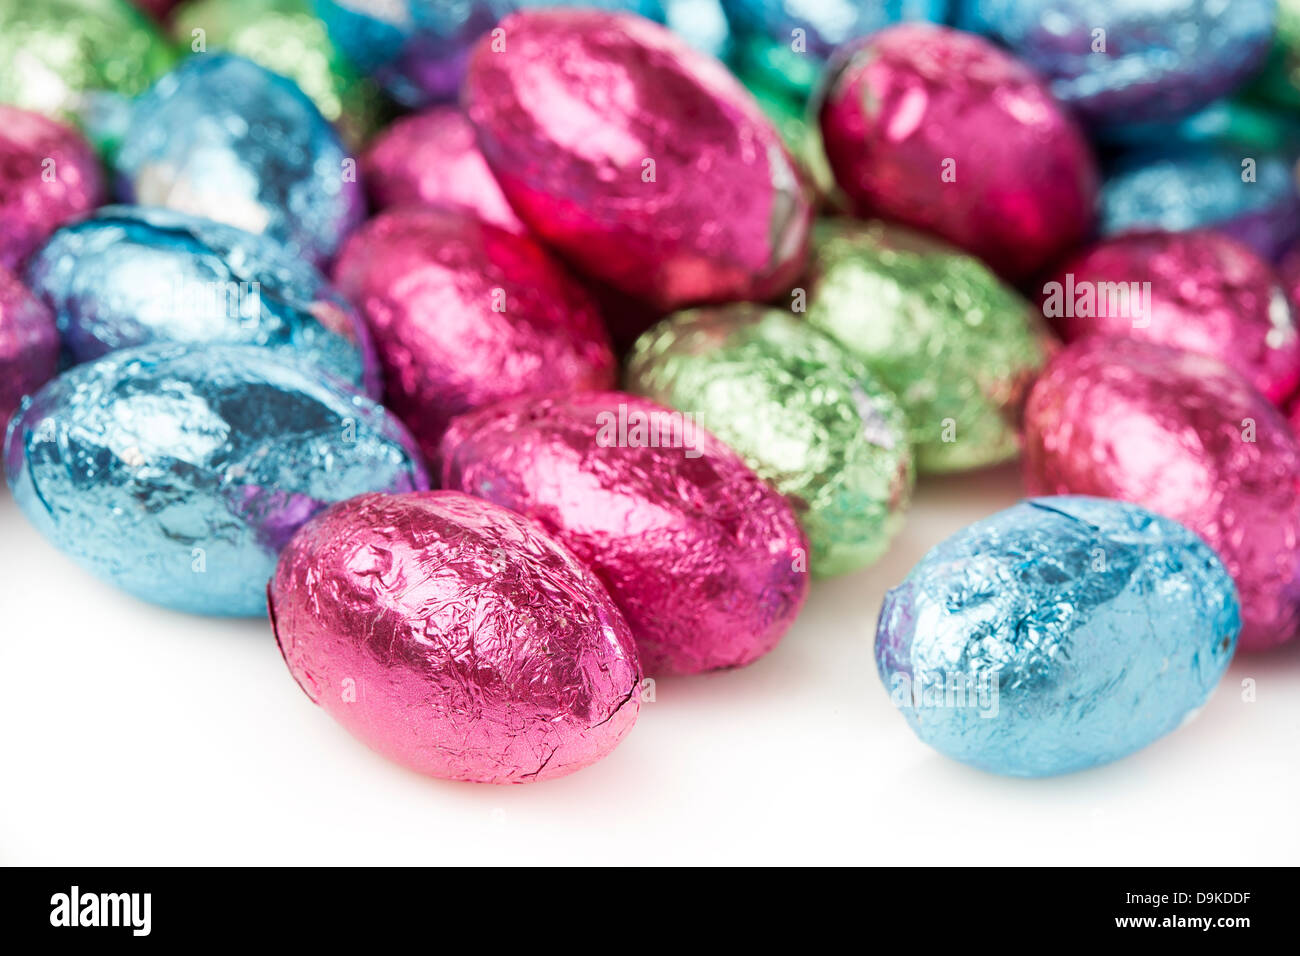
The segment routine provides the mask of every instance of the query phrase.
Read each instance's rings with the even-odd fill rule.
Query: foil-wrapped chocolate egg
[[[331,258],[346,235],[362,221],[364,200],[354,164],[332,126],[294,82],[241,57],[217,53],[193,56],[161,79],[134,104],[130,123],[115,163],[125,201],[163,206],[226,223],[279,240],[317,265]]]
[[[1148,745],[1173,730],[1204,704],[1229,665],[1241,625],[1236,589],[1221,562],[1199,537],[1178,523],[1131,504],[1095,497],[1035,497],[973,524],[933,548],[884,601],[878,622],[875,648],[878,670],[895,704],[922,740],[949,757],[994,773],[1030,777],[1066,773],[1113,761]]]
[[[752,472],[738,454],[698,426],[693,417],[628,394],[588,392],[542,399],[525,398],[504,402],[460,417],[447,432],[441,448],[443,486],[485,498],[535,520],[559,539],[599,576],[631,626],[646,674],[693,673],[745,665],[771,650],[792,624],[809,590],[807,542],[786,499]]]
[[[468,211],[486,222],[521,235],[527,231],[510,206],[478,148],[473,128],[460,110],[452,106],[442,106],[400,119],[388,127],[375,139],[362,158],[362,172],[373,204],[378,210],[400,205],[424,205],[447,206]]]
[[[8,269],[0,264],[0,429],[6,424],[24,396],[33,392],[51,378],[58,371],[59,339],[53,315]]]
[[[84,215],[102,201],[103,184],[98,159],[78,132],[42,115],[0,104],[0,266],[16,269],[59,225]]]
[[[33,290],[53,309],[66,347],[75,361],[85,362],[117,349],[156,342],[175,342],[203,346],[215,343],[256,345],[296,360],[309,361],[376,398],[380,395],[379,368],[365,325],[351,305],[313,268],[270,238],[164,208],[113,206],[102,209],[88,220],[59,230],[29,263],[28,280]]]
[[[1131,501],[1177,520],[1202,536],[1217,552],[1234,578],[1242,600],[1242,649],[1258,650],[1293,639],[1300,624],[1300,444],[1280,412],[1236,372],[1213,358],[1127,337],[1094,337],[1078,341],[1055,356],[1031,392],[1025,411],[1025,482],[1031,493],[1090,494]]]
[[[460,413],[509,397],[575,389],[612,387],[616,374],[615,359],[595,305],[584,289],[531,238],[510,233],[453,209],[409,208],[394,209],[373,219],[347,242],[334,267],[337,286],[361,311],[370,328],[383,367],[388,405],[407,423],[430,461],[435,461],[439,441],[449,421]]]
[[[882,30],[842,48],[831,65],[821,98],[820,120],[826,153],[837,182],[863,213],[875,214],[935,233],[983,258],[1002,274],[1018,277],[1033,273],[1085,237],[1092,227],[1098,174],[1087,143],[1073,120],[1032,71],[982,38],[931,24],[903,24]]]
[[[428,487],[426,475],[407,433],[383,408],[312,366],[292,364],[258,347],[161,344],[122,350],[66,371],[39,391],[11,420],[5,448],[5,473],[18,505],[38,530],[82,567],[141,599],[178,610],[213,615],[254,616],[265,612],[265,589],[281,547],[302,523],[331,503],[368,491],[406,491]]]
[[[949,472],[981,467],[1010,459],[1017,454],[1019,412],[1029,385],[1045,360],[1049,340],[1035,309],[1013,289],[1002,282],[980,261],[941,242],[892,224],[832,221],[819,226],[815,239],[807,292],[807,322],[828,333],[859,358],[897,398],[907,419],[909,437],[920,472]]]
[[[608,755],[633,726],[640,704],[640,675],[636,649],[627,624],[599,580],[557,541],[520,515],[452,490],[398,494],[366,494],[331,508],[301,528],[285,549],[268,592],[275,636],[290,671],[309,698],[370,747],[413,770],[439,778],[486,783],[524,783],[567,775]]]
[[[491,37],[475,47],[462,98],[482,150],[512,207],[531,230],[587,273],[662,310],[697,302],[768,298],[787,289],[802,267],[811,215],[811,197],[778,133],[752,98],[722,65],[656,24],[634,16],[587,10],[524,11],[501,22],[501,53]]]
[[[1292,308],[1273,268],[1245,246],[1218,232],[1200,230],[1180,233],[1159,231],[1128,233],[1104,241],[1066,260],[1044,285],[1040,302],[1044,313],[1067,343],[1090,334],[1128,335],[1214,356],[1235,368],[1275,404],[1288,396],[1300,382],[1300,341]]]
[[[744,456],[751,468],[788,498],[810,542],[812,572],[819,577],[840,574],[866,566],[881,556],[902,524],[915,478],[903,414],[892,395],[846,350],[802,320],[782,310],[739,304],[679,312],[640,337],[628,362],[629,389],[697,417],[697,422]]]

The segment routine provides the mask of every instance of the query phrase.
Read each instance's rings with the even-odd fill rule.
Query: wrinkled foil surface
[[[51,378],[58,371],[59,339],[53,315],[7,268],[0,264],[0,428],[4,427],[24,396],[33,392]]]
[[[967,527],[933,548],[885,599],[878,622],[876,652],[877,668],[894,702],[921,739],[949,757],[998,774],[1042,776],[1079,770],[1121,758],[1170,732],[1207,700],[1232,658],[1240,625],[1238,601],[1230,576],[1207,545],[1180,524],[1131,504],[1086,497],[1046,497],[1027,500]]]
[[[1300,618],[1300,445],[1281,413],[1231,369],[1212,358],[1130,338],[1092,338],[1079,341],[1056,356],[1032,390],[1025,412],[1025,482],[1031,493],[1091,494],[1131,501],[1178,520],[1201,536],[1215,549],[1234,578],[1242,601],[1242,649],[1260,650],[1294,638]]]
[[[536,242],[483,223],[469,214],[439,209],[403,208],[386,212],[368,222],[345,246],[333,270],[337,286],[361,311],[370,328],[383,366],[387,403],[414,433],[430,462],[436,461],[438,444],[449,421],[458,414],[505,398],[570,389],[605,389],[613,385],[617,366],[598,312],[589,295]]]
[[[305,94],[291,81],[239,56],[215,53],[189,58],[138,99],[116,163],[123,200],[146,205],[158,205],[209,218],[277,239],[316,264],[329,260],[345,237],[364,217],[364,199],[357,175],[348,175],[352,162],[334,129]]]
[[[454,492],[440,491],[398,495],[366,494],[334,507],[305,526],[286,547],[269,590],[272,624],[285,661],[304,692],[352,733],[380,753],[419,772],[448,779],[495,783],[520,783],[559,777],[597,761],[611,751],[632,727],[639,709],[640,677],[635,646],[627,625],[600,582],[563,547],[530,522],[495,505]]]
[[[820,104],[820,122],[827,156],[838,183],[864,214],[875,214],[933,232],[978,255],[1004,275],[1019,277],[1031,274],[1086,236],[1093,223],[1098,174],[1088,145],[1077,126],[1032,71],[980,37],[929,24],[904,24],[887,28],[843,47],[830,66]]]
[[[516,213],[538,235],[584,271],[663,310],[697,302],[768,298],[790,286],[802,266],[811,216],[811,197],[778,133],[750,95],[723,66],[658,25],[637,17],[583,9],[520,12],[501,23],[508,52],[494,53],[489,39],[479,44],[471,60],[462,99],[483,153]]]
[[[1201,230],[1182,233],[1158,232],[1131,233],[1106,240],[1068,259],[1047,282],[1041,302],[1046,316],[1067,343],[1090,334],[1129,335],[1216,357],[1235,368],[1275,404],[1288,397],[1300,382],[1300,341],[1291,305],[1274,269],[1245,246],[1218,232]]]
[[[896,395],[908,421],[909,436],[920,472],[960,471],[1008,460],[1017,454],[1019,413],[1025,394],[1045,359],[1048,339],[1031,305],[973,257],[899,226],[832,220],[817,229],[808,283],[807,322],[833,336],[860,359]]]
[[[741,457],[707,432],[660,405],[630,394],[589,392],[543,399],[516,399],[466,415],[455,422],[442,443],[443,486],[488,499],[539,522],[599,575],[633,630],[646,674],[692,673],[747,664],[771,650],[792,624],[809,591],[808,544],[787,501],[747,467]]]
[[[810,542],[813,573],[823,577],[863,568],[880,557],[900,529],[915,479],[903,414],[893,396],[845,349],[789,312],[747,304],[680,312],[646,332],[629,356],[628,389],[695,416],[698,423],[743,455],[750,467],[789,499]]]
[[[331,503],[368,491],[405,491],[428,487],[425,473],[406,431],[384,409],[313,367],[290,364],[262,349],[245,346],[188,346],[164,344],[119,351],[66,372],[43,388],[10,424],[5,451],[6,476],[20,509],[48,539],[88,571],[144,600],[178,610],[211,615],[256,616],[266,612],[266,589],[278,552],[302,523]]]
[[[376,398],[380,395],[379,368],[367,330],[353,307],[329,285],[321,274],[273,240],[212,221],[161,208],[115,206],[103,208],[90,219],[59,230],[28,265],[29,285],[54,311],[66,347],[75,361],[86,361],[120,348],[165,341],[204,345],[214,343],[257,345],[294,360],[311,362]]]

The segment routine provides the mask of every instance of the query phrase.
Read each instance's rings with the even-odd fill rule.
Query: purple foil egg
[[[0,432],[25,395],[33,393],[57,372],[59,340],[53,315],[7,268],[0,264]]]

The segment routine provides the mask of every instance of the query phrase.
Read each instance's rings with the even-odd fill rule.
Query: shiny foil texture
[[[663,311],[698,302],[767,298],[787,289],[801,270],[811,216],[811,197],[779,135],[750,95],[717,61],[695,50],[663,28],[641,18],[597,11],[566,9],[522,12],[502,22],[507,53],[495,53],[490,38],[475,47],[462,98],[484,154],[512,207],[529,228],[585,272]]]
[[[91,360],[116,349],[158,342],[175,342],[203,346],[217,343],[256,345],[292,360],[310,362],[378,399],[380,394],[379,367],[366,327],[353,307],[313,268],[273,240],[218,223],[162,208],[114,206],[102,209],[90,219],[59,230],[31,261],[27,272],[30,285],[54,311],[65,345],[75,362]]]
[[[388,406],[411,428],[429,461],[436,461],[438,444],[450,420],[461,413],[505,398],[573,389],[596,389],[612,387],[616,376],[616,363],[598,312],[590,296],[534,240],[488,225],[465,213],[442,209],[403,208],[386,212],[367,223],[345,246],[333,270],[337,286],[361,311],[370,328],[383,369]]]
[[[1276,0],[962,0],[970,25],[990,35],[1050,81],[1052,93],[1092,123],[1103,124],[1170,119],[1183,116],[1236,89],[1262,66],[1273,36]]]
[[[839,220],[826,223],[817,230],[808,280],[807,322],[831,335],[858,357],[897,398],[904,411],[918,469],[924,473],[961,471],[1012,459],[1018,452],[1019,413],[1029,387],[1045,360],[1049,339],[1036,309],[974,257],[900,226]]]
[[[697,417],[700,424],[742,455],[753,470],[788,498],[810,542],[812,573],[823,577],[863,568],[880,557],[901,527],[915,479],[903,414],[894,398],[861,363],[829,338],[786,311],[745,304],[679,312],[648,331],[638,341],[630,357],[627,377],[629,389]]]
[[[1090,334],[1128,335],[1214,356],[1232,366],[1276,405],[1300,385],[1300,341],[1291,305],[1273,268],[1243,245],[1222,234],[1203,230],[1182,233],[1146,232],[1125,234],[1102,242],[1068,259],[1049,279],[1039,300],[1045,315],[1067,343]]]
[[[1025,411],[1025,482],[1031,493],[1091,494],[1132,501],[1179,521],[1202,536],[1216,550],[1236,582],[1242,605],[1242,649],[1260,650],[1294,638],[1300,618],[1300,445],[1281,413],[1234,371],[1212,358],[1130,338],[1088,338],[1057,354],[1033,389]]]
[[[7,268],[0,264],[0,428],[4,425],[17,408],[23,396],[33,392],[55,375],[58,366],[59,338],[52,314]]]
[[[878,215],[938,234],[982,258],[1005,276],[1028,276],[1085,237],[1092,227],[1097,186],[1095,159],[1075,123],[1032,71],[982,38],[929,24],[904,24],[885,29],[844,47],[831,65],[821,97],[820,122],[827,156],[837,181],[863,214]]]
[[[300,524],[331,503],[368,491],[406,491],[428,487],[426,475],[407,433],[383,408],[309,366],[290,364],[262,349],[245,346],[189,346],[164,344],[119,351],[65,372],[42,389],[10,423],[5,450],[5,473],[17,504],[37,529],[87,571],[143,600],[181,611],[211,615],[256,616],[266,612],[265,588],[280,550]]]
[[[606,756],[632,728],[639,710],[640,676],[635,646],[627,625],[600,582],[561,545],[530,521],[487,502],[449,490],[398,495],[366,494],[336,506],[306,525],[286,547],[269,589],[272,622],[285,662],[308,697],[371,748],[418,772],[446,779],[493,783],[524,783],[567,775]]]
[[[1123,757],[1173,731],[1209,698],[1234,653],[1240,622],[1238,599],[1228,572],[1206,544],[1180,524],[1131,504],[1086,497],[1033,498],[973,524],[933,548],[883,602],[876,637],[876,665],[892,699],[920,738],[947,756],[995,774],[1035,777],[1081,770]]]
[[[32,112],[0,105],[0,266],[16,269],[59,225],[84,215],[102,201],[103,185],[98,159],[80,134],[71,128]]]
[[[116,163],[120,190],[125,201],[164,206],[273,237],[317,265],[327,261],[364,215],[364,198],[353,164],[337,134],[308,97],[293,82],[246,59],[228,54],[214,53],[191,57],[162,79],[137,101]]]
[[[527,231],[511,208],[477,146],[474,130],[458,107],[443,106],[397,120],[375,139],[362,158],[362,169],[373,207],[380,209],[409,204],[453,207],[474,214],[485,222],[521,235]]]
[[[808,544],[787,501],[749,469],[740,456],[683,415],[631,394],[588,392],[542,399],[516,399],[466,415],[455,422],[442,443],[442,486],[483,497],[535,520],[567,546],[600,577],[632,628],[646,675],[693,673],[748,664],[772,649],[792,624],[809,591]]]

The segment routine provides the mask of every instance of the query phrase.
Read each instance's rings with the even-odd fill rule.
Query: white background
[[[1300,861],[1300,646],[1263,656],[1239,657],[1210,703],[1192,723],[1134,756],[1093,771],[1044,780],[1005,780],[952,763],[920,743],[895,711],[875,671],[870,644],[880,599],[930,546],[974,519],[1011,504],[1020,496],[1014,470],[923,481],[908,525],[886,560],[865,572],[817,584],[804,614],[776,652],[740,672],[658,681],[656,702],[643,705],[638,725],[609,758],[568,778],[513,788],[459,784],[423,778],[385,761],[354,740],[307,700],[287,673],[266,622],[201,619],[156,609],[116,592],[80,571],[28,527],[7,491],[0,490],[0,862],[15,864],[685,863],[1038,864],[1294,864]],[[1256,701],[1243,702],[1241,684],[1256,681]]]

